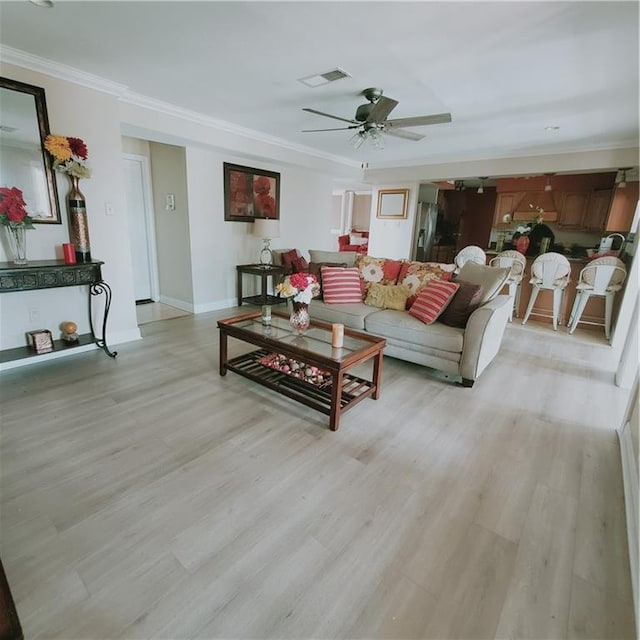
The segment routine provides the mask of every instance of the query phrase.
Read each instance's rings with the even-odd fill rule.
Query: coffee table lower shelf
[[[330,416],[332,412],[333,382],[320,386],[315,385],[259,363],[259,359],[273,353],[265,349],[261,349],[235,357],[227,362],[226,367],[234,372],[323,413]],[[345,372],[341,375],[340,411],[345,411],[374,393],[375,389],[373,382]]]

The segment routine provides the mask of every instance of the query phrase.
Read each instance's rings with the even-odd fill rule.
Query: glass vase
[[[12,258],[12,262],[16,265],[24,265],[28,264],[28,260],[26,258],[26,229],[24,225],[19,225],[15,226],[5,226],[7,240]]]
[[[79,188],[79,177],[68,175],[71,185],[67,198],[69,221],[69,233],[71,242],[75,247],[76,262],[81,263],[86,263],[91,262],[90,246],[88,224],[85,197]]]
[[[292,302],[292,309],[289,321],[292,327],[298,335],[302,335],[308,328],[310,324],[310,318],[308,308],[308,304],[300,302]]]

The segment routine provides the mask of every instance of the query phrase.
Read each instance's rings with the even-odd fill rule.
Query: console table
[[[103,261],[95,261],[70,265],[58,260],[31,261],[25,265],[16,265],[10,262],[0,262],[0,293],[6,293],[71,286],[88,286],[89,318],[90,334],[80,335],[78,343],[69,344],[62,340],[54,340],[54,351],[87,344],[94,343],[108,355],[115,358],[117,353],[109,349],[106,340],[106,329],[112,296],[110,286],[102,279],[101,268]],[[92,313],[91,298],[100,295],[105,295],[104,314],[102,320],[102,334],[100,338],[95,335]],[[35,354],[27,347],[19,347],[0,352],[0,361],[15,360]]]
[[[238,306],[242,306],[243,302],[258,305],[272,305],[286,302],[285,298],[273,295],[267,293],[267,278],[282,275],[285,273],[284,267],[274,265],[248,264],[246,265],[237,265],[237,294]],[[242,292],[243,288],[243,274],[248,274],[261,277],[261,293],[258,295],[244,297]]]

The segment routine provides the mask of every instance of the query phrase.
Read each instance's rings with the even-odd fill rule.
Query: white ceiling
[[[57,2],[51,10],[23,2],[0,2],[1,44],[126,85],[129,91],[172,104],[353,162],[367,162],[372,168],[639,146],[638,2],[620,2]],[[388,137],[382,152],[366,144],[356,151],[349,143],[352,132],[301,133],[302,129],[341,127],[340,122],[301,111],[304,106],[352,119],[357,106],[365,101],[358,93],[368,86],[382,87],[386,95],[399,101],[391,119],[450,111],[454,122],[410,129],[427,136],[418,142]],[[318,88],[307,88],[296,79],[337,68],[348,71],[353,76]]]

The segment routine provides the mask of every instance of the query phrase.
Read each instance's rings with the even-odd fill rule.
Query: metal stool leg
[[[612,315],[613,303],[615,292],[607,292],[605,295],[605,336],[608,341],[610,337],[610,332]]]
[[[557,288],[557,287],[553,289],[553,325],[554,331],[557,331],[559,317],[562,299],[563,289]]]
[[[572,323],[569,329],[569,333],[572,334],[575,330],[579,322],[589,297],[589,293],[585,291],[579,291],[577,294],[576,301],[577,305],[574,304],[573,318]]]

